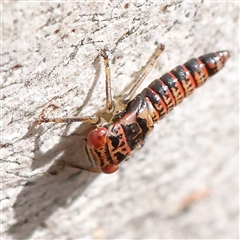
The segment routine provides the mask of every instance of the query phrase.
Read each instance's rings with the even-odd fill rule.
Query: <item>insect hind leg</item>
[[[152,55],[149,60],[144,67],[140,70],[138,75],[133,81],[133,85],[128,92],[121,97],[120,101],[119,101],[121,105],[126,105],[132,98],[138,88],[151,70],[156,60],[160,55],[163,51],[165,47],[163,44],[159,44]]]

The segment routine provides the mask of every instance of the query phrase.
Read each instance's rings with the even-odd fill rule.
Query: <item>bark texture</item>
[[[239,40],[239,16],[238,3],[228,2],[186,2],[182,1],[140,2],[113,1],[97,2],[82,1],[78,3],[70,2],[2,2],[2,51],[1,56],[2,96],[2,144],[1,149],[2,195],[2,239],[133,239],[200,238],[229,239],[238,238],[239,211],[238,132],[238,120]],[[134,152],[128,161],[123,163],[120,170],[112,175],[96,174],[60,166],[63,161],[74,162],[80,165],[86,164],[87,160],[82,147],[84,143],[83,137],[90,130],[88,124],[43,124],[37,127],[35,123],[44,107],[52,104],[58,108],[48,114],[52,116],[64,116],[93,115],[105,107],[105,76],[102,59],[98,57],[99,51],[105,47],[109,55],[111,67],[112,88],[115,95],[122,95],[132,82],[133,76],[148,60],[155,48],[156,42],[165,44],[165,49],[145,81],[144,86],[179,64],[208,52],[228,49],[232,54],[224,69],[188,98],[163,120],[159,122],[141,150]]]

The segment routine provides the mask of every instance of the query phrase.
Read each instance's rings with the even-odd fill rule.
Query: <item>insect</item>
[[[162,118],[186,97],[196,88],[204,84],[207,79],[222,69],[231,54],[227,50],[206,54],[197,58],[193,58],[182,65],[178,66],[154,81],[140,93],[133,97],[136,90],[148,74],[157,59],[164,49],[164,45],[160,43],[147,63],[142,69],[139,77],[135,79],[133,85],[129,91],[119,99],[112,100],[109,61],[105,49],[100,53],[104,60],[106,79],[106,111],[112,114],[112,118],[108,122],[104,119],[96,115],[84,117],[66,118],[49,118],[45,116],[45,111],[40,115],[39,124],[43,122],[67,123],[76,122],[87,122],[96,126],[88,135],[86,139],[85,151],[91,164],[98,167],[98,172],[109,173],[113,173],[119,168],[119,164],[128,157],[134,149],[141,148],[146,138],[153,128],[155,123]],[[90,168],[81,168],[85,170],[94,171]]]

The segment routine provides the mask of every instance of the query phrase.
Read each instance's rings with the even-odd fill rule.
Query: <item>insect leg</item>
[[[137,78],[135,78],[133,82],[134,82],[133,85],[129,91],[125,94],[123,96],[120,100],[120,104],[125,105],[131,100],[136,91],[148,74],[152,68],[156,60],[163,51],[165,46],[163,44],[159,44],[155,51],[145,66],[140,70],[140,74],[138,74]]]
[[[49,109],[45,108],[41,113],[39,119],[37,123],[39,125],[44,122],[45,123],[49,122],[60,123],[64,123],[81,122],[85,122],[89,123],[93,125],[100,125],[105,122],[106,122],[105,120],[96,115],[91,116],[75,117],[67,118],[69,117],[50,118],[46,117],[46,111]],[[52,109],[56,108],[56,106],[52,104],[47,108],[51,107]]]
[[[93,125],[100,125],[105,122],[107,122],[105,120],[97,116],[98,115],[80,117],[62,118],[51,118],[45,117],[46,109],[44,109],[40,115],[39,119],[37,123],[39,125],[43,122],[48,123],[46,122],[63,123],[82,122],[87,122]],[[113,112],[115,108],[115,104],[112,97],[111,88],[110,69],[109,64],[109,60],[105,50],[102,50],[100,54],[103,58],[104,60],[106,79],[106,110],[109,114]],[[50,107],[54,108],[54,104],[49,106]]]
[[[51,166],[51,168],[47,171],[52,175],[56,175],[60,173],[61,171],[67,167],[80,169],[83,170],[95,173],[99,173],[101,172],[99,168],[92,165],[87,167],[85,166],[80,166],[77,164],[72,162],[68,162],[64,160],[57,160],[55,164]]]
[[[108,113],[112,113],[113,112],[115,108],[115,104],[112,97],[111,86],[111,80],[110,73],[109,60],[105,50],[102,50],[100,54],[103,57],[104,61],[105,68],[106,82],[106,110]]]
[[[95,167],[95,169],[93,166],[87,167],[80,166],[76,164],[68,162],[65,162],[64,167],[70,167],[79,169],[95,173],[99,173],[101,172],[99,168]]]

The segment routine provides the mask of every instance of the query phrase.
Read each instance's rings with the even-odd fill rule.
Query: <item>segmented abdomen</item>
[[[178,66],[158,79],[152,82],[148,87],[143,90],[141,94],[147,99],[149,99],[154,109],[149,111],[152,117],[154,122],[164,117],[166,113],[173,109],[173,107],[180,103],[183,99],[185,97],[192,93],[195,88],[200,86],[205,83],[208,77],[211,76],[217,72],[222,68],[229,57],[229,51],[219,51],[219,52],[207,54],[199,57],[200,58],[194,58],[186,62],[185,64]]]
[[[147,136],[153,128],[154,123],[163,117],[178,104],[196,88],[204,84],[208,77],[211,76],[220,70],[229,57],[229,51],[219,51],[219,52],[207,54],[200,57],[191,59],[184,64],[178,66],[158,79],[154,81],[131,101],[128,104],[124,112],[118,120],[117,118],[114,122],[120,124],[126,137],[126,144],[131,150],[141,146]]]

